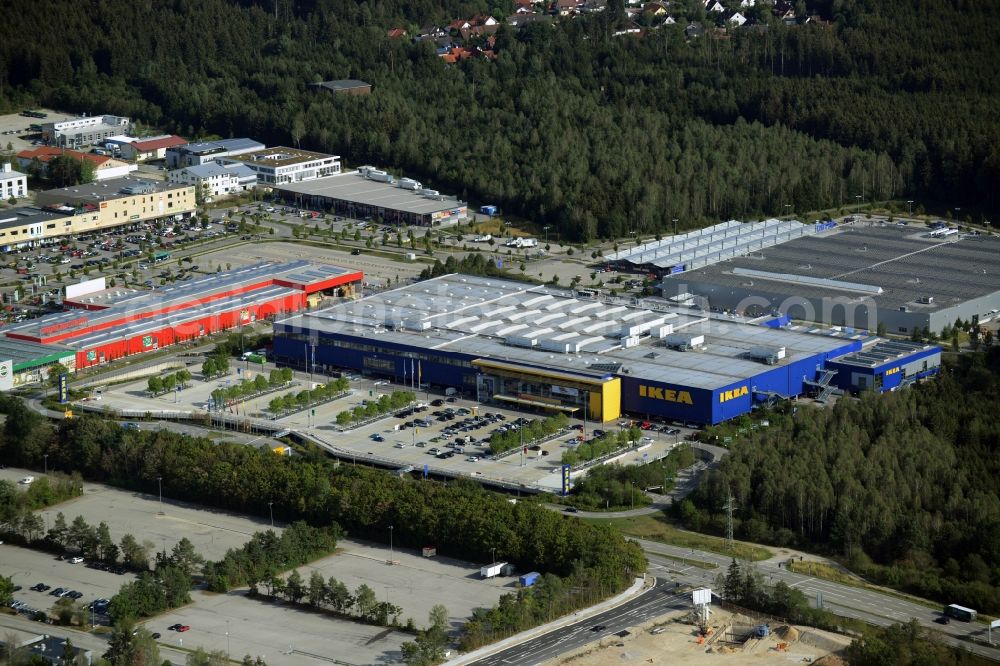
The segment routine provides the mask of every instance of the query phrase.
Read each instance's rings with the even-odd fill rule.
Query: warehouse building
[[[872,331],[882,324],[888,333],[909,335],[919,328],[937,332],[958,320],[984,319],[995,316],[1000,308],[1000,238],[985,235],[953,233],[947,236],[933,236],[925,226],[865,222],[842,226],[830,233],[804,235],[742,256],[737,256],[681,274],[668,276],[660,285],[663,297],[675,299],[703,299],[707,307],[749,315],[768,314],[788,314],[792,319]]]
[[[104,277],[68,287],[64,304],[66,311],[13,325],[4,330],[6,339],[71,349],[74,355],[76,368],[84,368],[237,327],[303,310],[319,301],[322,294],[334,296],[353,296],[355,288],[364,280],[361,272],[303,261],[285,263],[265,262],[150,291],[121,288],[105,289]]]
[[[356,219],[379,218],[386,223],[400,225],[445,226],[466,220],[468,215],[466,203],[424,187],[417,181],[407,178],[397,179],[384,171],[369,167],[362,167],[358,170],[307,182],[274,186],[274,193],[299,207],[328,210]]]
[[[561,412],[599,422],[613,421],[623,413],[701,423],[717,423],[749,412],[753,406],[807,394],[824,397],[836,389],[853,391],[876,387],[888,391],[936,372],[940,349],[930,345],[884,342],[872,337],[809,333],[758,325],[689,308],[668,306],[662,301],[597,300],[577,297],[567,290],[490,278],[448,275],[325,309],[296,315],[274,322],[274,350],[277,360],[315,370],[346,368],[419,386],[452,387],[481,402],[515,405],[549,413]]]

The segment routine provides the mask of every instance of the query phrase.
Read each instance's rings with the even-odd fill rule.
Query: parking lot
[[[378,396],[410,387],[351,375],[352,395],[285,416],[275,421],[288,429],[307,432],[342,454],[391,460],[419,471],[427,464],[429,473],[461,474],[476,478],[555,491],[561,488],[561,459],[564,452],[575,444],[580,431],[576,429],[540,444],[525,443],[530,447],[527,454],[517,451],[497,460],[490,459],[488,441],[493,430],[517,425],[517,420],[544,418],[541,414],[526,413],[491,405],[481,405],[465,398],[418,392],[418,400],[427,406],[417,413],[402,417],[388,416],[361,427],[342,432],[335,424],[337,414]],[[147,396],[145,379],[104,389],[101,405],[112,409],[204,411],[212,391],[247,376],[245,367],[236,375],[235,367],[246,365],[234,362],[234,371],[229,376],[204,382],[194,367],[195,377],[186,390],[153,398]],[[691,430],[683,429],[679,434],[652,431],[644,434],[643,449],[626,453],[620,464],[633,464],[665,456]],[[271,415],[265,411],[270,399],[289,392],[299,392],[310,386],[310,378],[318,382],[328,381],[325,375],[295,372],[295,387],[245,402],[238,408],[252,417],[270,421]],[[593,436],[596,429],[616,429],[620,425],[587,423],[587,436]],[[570,419],[570,424],[582,429],[583,421]],[[269,363],[260,370],[266,374],[275,367]]]
[[[165,499],[161,506],[158,500],[158,489],[154,483],[147,494],[136,493],[92,483],[85,483],[82,496],[40,512],[49,527],[53,523],[56,513],[62,512],[69,524],[77,515],[82,516],[91,526],[107,521],[113,541],[119,542],[126,533],[133,535],[139,543],[146,543],[153,550],[170,549],[185,536],[192,542],[196,551],[208,559],[219,560],[228,549],[242,546],[254,532],[271,528],[269,521]]]
[[[60,597],[55,594],[61,590],[80,594],[76,601],[85,607],[97,599],[109,599],[116,594],[122,585],[135,579],[134,574],[128,573],[119,574],[88,567],[83,563],[72,563],[67,559],[59,559],[56,555],[44,553],[4,543],[0,548],[0,573],[13,579],[14,585],[23,588],[13,594],[14,599],[26,605],[21,609],[22,614],[30,615],[33,610],[48,612]],[[30,589],[40,583],[48,587],[40,591]]]
[[[247,654],[262,657],[268,664],[284,666],[314,666],[320,662],[356,664],[400,663],[401,657],[400,644],[414,638],[410,635],[376,626],[353,622],[269,602],[245,598],[244,590],[224,594],[192,593],[194,603],[145,622],[149,631],[161,634],[160,643],[190,649],[202,647],[208,651],[220,650],[229,652],[236,660]],[[178,623],[191,628],[185,632],[170,631],[168,627]]]

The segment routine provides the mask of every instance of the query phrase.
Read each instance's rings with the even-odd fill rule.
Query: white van
[[[35,480],[33,476],[26,476],[20,480],[20,484],[25,485],[30,485]]]

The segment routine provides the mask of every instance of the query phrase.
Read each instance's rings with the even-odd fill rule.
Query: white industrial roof
[[[840,338],[768,328],[729,318],[673,306],[664,301],[592,300],[575,296],[570,291],[506,280],[462,275],[448,275],[318,311],[293,316],[278,323],[296,329],[362,337],[385,342],[543,366],[593,375],[604,375],[607,364],[620,364],[624,372],[707,389],[722,387],[767,371],[770,367],[749,358],[750,349],[761,347],[785,347],[785,357],[779,365],[844,348],[851,341]],[[679,331],[704,337],[705,345],[689,352],[668,348],[658,336]],[[541,309],[551,301],[565,302],[569,308]]]

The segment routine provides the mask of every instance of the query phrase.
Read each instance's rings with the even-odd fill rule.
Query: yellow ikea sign
[[[721,392],[719,395],[719,402],[722,403],[744,396],[748,395],[749,391],[747,386],[743,386],[738,388]]]
[[[884,374],[887,376],[899,373],[900,369],[899,367],[897,367],[886,370]]]
[[[657,399],[690,405],[694,405],[689,391],[681,391],[650,386],[640,385],[639,390],[640,397]]]

